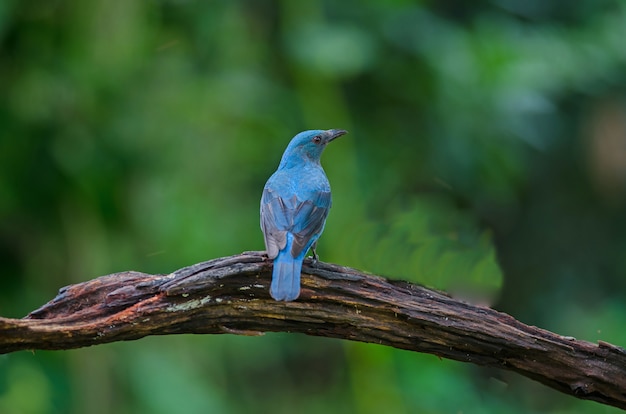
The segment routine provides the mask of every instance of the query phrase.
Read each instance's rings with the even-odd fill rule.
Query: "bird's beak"
[[[346,130],[336,129],[333,129],[325,131],[326,138],[327,136],[326,141],[327,143],[332,141],[335,139],[348,133]]]

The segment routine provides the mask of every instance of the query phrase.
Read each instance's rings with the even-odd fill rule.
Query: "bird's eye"
[[[322,143],[320,142],[322,141],[321,136],[317,135],[314,137],[313,137],[312,141],[316,144]]]

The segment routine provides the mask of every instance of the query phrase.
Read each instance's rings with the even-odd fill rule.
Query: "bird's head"
[[[289,157],[294,159],[301,158],[308,159],[315,162],[319,162],[322,153],[327,144],[337,138],[347,133],[347,131],[339,129],[331,129],[329,130],[310,130],[299,133],[292,139],[284,153],[281,164],[289,162]]]

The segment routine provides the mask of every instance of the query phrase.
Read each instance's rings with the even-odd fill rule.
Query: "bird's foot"
[[[312,265],[316,265],[318,261],[319,257],[316,252],[314,248],[313,251],[312,249],[313,254],[311,262]]]
[[[264,262],[271,261],[273,260],[271,259],[270,259],[268,254],[267,251],[260,251],[256,252],[252,252],[258,254],[262,259]]]

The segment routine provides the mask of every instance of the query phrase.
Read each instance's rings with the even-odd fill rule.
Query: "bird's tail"
[[[300,291],[300,281],[303,258],[292,258],[288,249],[281,251],[274,261],[272,279],[270,293],[273,298],[278,301],[292,301],[298,298]]]

